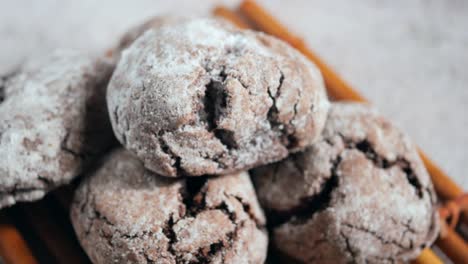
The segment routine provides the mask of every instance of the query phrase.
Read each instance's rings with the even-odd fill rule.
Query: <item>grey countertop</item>
[[[321,56],[347,80],[401,127],[457,182],[468,189],[468,178],[465,171],[468,163],[468,74],[468,1],[459,0],[445,1],[408,1],[404,0],[382,1],[367,0],[353,1],[342,0],[284,1],[259,1],[295,32],[299,33],[317,53]],[[112,0],[99,1],[21,0],[13,1],[1,0],[3,5],[0,11],[0,71],[7,71],[30,56],[47,52],[58,47],[76,48],[93,52],[101,52],[113,44],[117,37],[129,27],[153,15],[172,13],[183,15],[203,15],[209,13],[210,8],[221,1],[170,1],[138,0],[134,1]],[[238,1],[224,1],[229,5],[234,6]]]

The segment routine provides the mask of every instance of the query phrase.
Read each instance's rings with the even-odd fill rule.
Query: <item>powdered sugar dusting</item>
[[[79,173],[80,165],[79,158],[69,154],[64,151],[80,131],[84,125],[84,116],[86,103],[89,97],[95,93],[88,90],[96,87],[85,87],[95,85],[96,80],[106,79],[110,71],[96,66],[96,61],[87,55],[72,51],[60,50],[48,56],[31,61],[24,65],[19,73],[8,81],[5,88],[5,99],[0,105],[0,167],[1,180],[0,187],[4,194],[0,198],[0,206],[11,205],[16,201],[15,192],[19,193],[26,200],[27,190],[35,191],[33,200],[45,194],[45,190],[61,183],[68,181]],[[71,132],[72,127],[78,130]],[[68,138],[70,142],[63,142]],[[75,151],[80,152],[79,148]]]

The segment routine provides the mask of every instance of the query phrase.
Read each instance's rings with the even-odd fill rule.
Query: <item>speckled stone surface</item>
[[[260,264],[265,261],[267,249],[267,237],[263,212],[259,206],[249,175],[245,172],[211,178],[201,177],[176,180],[158,176],[144,169],[143,164],[131,154],[123,150],[117,150],[110,154],[100,168],[80,185],[75,195],[71,210],[71,219],[79,240],[93,263],[159,263],[163,264],[178,263],[243,263]]]
[[[413,144],[401,131],[371,108],[365,105],[342,103],[337,103],[332,105],[328,119],[321,139],[303,152],[293,154],[281,162],[254,169],[252,174],[260,202],[267,211],[273,246],[286,255],[306,263],[396,263],[416,258],[424,247],[432,244],[438,235],[439,224],[435,193],[428,174],[423,165]]]
[[[468,75],[466,71],[468,64],[468,32],[466,28],[468,21],[468,2],[463,0],[445,1],[408,1],[404,0],[386,1],[363,0],[357,1],[338,0],[334,1],[316,0],[300,0],[284,2],[279,0],[264,1],[258,0],[289,27],[300,35],[329,63],[367,97],[386,115],[396,122],[440,165],[459,183],[468,189],[468,178],[465,171],[468,160],[466,149],[468,142],[468,103]],[[92,1],[21,0],[17,1],[4,1],[0,10],[0,72],[7,71],[31,55],[42,53],[56,47],[66,47],[103,52],[114,45],[117,38],[130,27],[158,14],[176,13],[183,15],[205,14],[219,1],[160,1],[146,0],[126,1],[120,0]],[[233,6],[239,1],[224,1]]]

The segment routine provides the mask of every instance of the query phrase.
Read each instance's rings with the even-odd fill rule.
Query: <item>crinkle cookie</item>
[[[439,226],[435,193],[429,177],[414,145],[393,125],[368,106],[348,103],[333,104],[321,139],[303,152],[294,154],[284,161],[254,170],[254,181],[260,202],[271,216],[268,220],[272,229],[272,243],[283,254],[304,263],[395,263],[412,259],[418,256],[422,249],[432,244],[438,234]]]
[[[264,263],[267,249],[267,235],[264,229],[265,221],[263,213],[258,203],[250,178],[246,172],[212,178],[200,177],[181,179],[172,179],[158,176],[144,168],[142,163],[131,154],[122,150],[116,150],[94,174],[84,180],[76,192],[71,211],[71,219],[79,240],[93,263],[260,263]]]
[[[31,201],[39,199],[48,191],[57,186],[68,182],[82,172],[83,166],[90,158],[100,153],[109,146],[113,138],[105,102],[105,89],[113,67],[105,61],[95,59],[79,52],[61,50],[43,58],[29,62],[16,72],[1,78],[0,87],[0,208],[12,205],[19,201]]]
[[[113,129],[120,142],[129,150],[137,155],[148,169],[165,176],[224,174],[265,164],[285,158],[288,154],[302,149],[314,142],[322,130],[329,106],[321,74],[318,69],[298,52],[280,40],[261,33],[235,29],[224,22],[212,19],[195,19],[148,31],[131,45],[124,53],[109,84],[107,98]]]

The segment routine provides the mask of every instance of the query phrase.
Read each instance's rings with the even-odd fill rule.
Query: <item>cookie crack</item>
[[[79,209],[83,212],[87,203],[90,198],[93,205],[90,206],[91,210],[91,214],[85,214],[89,221],[91,222],[88,226],[87,230],[85,230],[85,236],[89,236],[90,232],[96,221],[100,221],[104,224],[112,228],[112,234],[106,234],[101,230],[99,233],[102,238],[104,238],[109,247],[114,247],[113,240],[115,236],[125,240],[132,240],[141,238],[145,236],[154,237],[155,235],[153,231],[149,230],[144,230],[140,232],[134,234],[130,234],[123,231],[117,228],[114,223],[110,220],[98,210],[96,208],[95,197],[89,198],[91,195],[88,189],[85,195],[85,201]],[[147,253],[148,249],[142,248],[138,253],[146,259],[147,263],[154,263],[155,261],[150,258]],[[172,214],[170,220],[167,224],[171,224],[172,218]],[[163,228],[163,233],[167,236],[164,229]]]
[[[15,185],[7,190],[0,191],[0,195],[3,196],[11,196],[16,198],[16,197],[35,191],[41,191],[45,190],[44,188],[30,187],[19,187],[18,184],[15,184]]]
[[[215,257],[219,257],[224,262],[226,251],[232,248],[235,240],[248,218],[240,219],[235,210],[231,210],[226,200],[212,206],[207,206],[206,201],[207,190],[206,183],[209,177],[197,177],[186,179],[185,188],[181,188],[179,191],[180,196],[185,207],[181,212],[181,217],[176,218],[172,213],[166,222],[161,227],[161,232],[167,239],[167,247],[168,257],[172,258],[177,263],[211,263]],[[228,232],[220,239],[197,249],[192,253],[190,260],[187,260],[187,252],[178,250],[174,247],[178,243],[178,238],[174,228],[177,223],[190,217],[195,217],[200,213],[208,210],[218,210],[225,214],[234,227],[232,231]],[[88,229],[84,232],[87,237],[94,226],[99,221],[103,224],[112,227],[110,232],[99,232],[99,234],[110,247],[114,246],[115,238],[123,239],[127,240],[140,239],[145,236],[153,237],[157,235],[152,230],[146,230],[133,234],[127,233],[120,229],[111,221],[97,209],[95,197],[88,189],[84,194],[84,202],[78,207],[89,221]],[[242,207],[252,220],[256,220],[250,211],[250,206],[239,197],[234,195],[224,195],[227,197],[233,197],[242,204]],[[149,263],[154,263],[146,248],[138,249],[138,254],[145,259]],[[83,213],[86,209],[91,211],[88,213]]]
[[[142,251],[141,253],[146,260],[147,263],[155,263],[148,255],[146,252],[147,251]]]
[[[347,149],[355,149],[359,151],[365,155],[365,157],[373,163],[375,167],[386,170],[396,166],[404,173],[409,184],[413,187],[415,191],[417,196],[421,199],[423,198],[423,187],[413,169],[412,168],[410,163],[405,157],[399,156],[393,161],[390,161],[378,154],[370,142],[366,139],[355,142],[346,138],[341,134],[340,135]]]
[[[170,147],[164,139],[163,136],[164,138],[165,131],[160,131],[157,133],[155,133],[157,139],[161,150],[164,153],[173,161],[173,164],[171,164],[171,167],[176,170],[176,176],[188,175],[181,163],[181,157],[173,152],[170,148]]]
[[[53,181],[43,176],[39,175],[37,175],[36,179],[43,184],[42,185],[41,187],[20,187],[20,183],[16,183],[11,187],[7,187],[3,189],[5,190],[0,191],[0,195],[3,196],[11,196],[15,197],[32,192],[37,191],[44,191],[53,188],[54,186],[55,185]]]
[[[2,79],[1,81],[0,79],[0,104],[4,101],[6,96],[5,93],[5,86],[3,78]]]
[[[417,234],[417,232],[411,225],[412,219],[408,219],[405,223],[405,221],[398,220],[393,217],[390,217],[391,220],[394,224],[402,226],[404,229],[404,231],[402,233],[401,238],[404,239],[407,233],[414,234],[412,235]],[[413,242],[411,239],[410,241],[411,245]]]
[[[205,86],[205,93],[203,99],[203,104],[205,116],[204,120],[206,124],[208,132],[210,132],[225,146],[228,151],[239,147],[237,142],[234,136],[234,132],[223,128],[218,128],[218,123],[227,107],[227,102],[229,95],[226,90],[226,81],[228,77],[223,66],[217,75],[211,77],[210,81]],[[208,67],[205,66],[205,72],[209,71]]]
[[[353,249],[350,241],[348,237],[344,232],[340,231],[340,235],[344,241],[345,243],[345,249],[349,254],[352,260],[351,263],[357,263],[356,258],[357,260],[357,254]]]
[[[78,152],[67,146],[68,141],[70,136],[70,129],[67,129],[66,132],[65,136],[62,141],[60,145],[60,149],[65,152],[71,155],[76,158],[81,159],[85,159],[87,156],[87,154]]]
[[[186,211],[184,217],[191,216],[195,216],[206,207],[205,202],[206,190],[202,190],[208,180],[207,177],[195,177],[191,178],[186,178],[186,186],[184,190],[181,194],[183,198],[183,203],[186,207]]]
[[[0,191],[0,196],[10,196],[15,198],[15,199],[22,195],[27,194],[31,192],[38,191],[44,191],[49,190],[55,187],[55,183],[51,180],[43,176],[39,175],[37,175],[36,179],[43,185],[39,187],[20,187],[21,183],[16,183],[11,187],[7,187],[3,189],[5,190]]]
[[[285,77],[285,76],[281,70],[280,73],[280,77],[278,81],[278,85],[276,88],[276,92],[274,95],[270,86],[267,90],[268,95],[272,102],[272,104],[269,109],[267,113],[267,119],[270,125],[270,128],[274,131],[276,131],[283,135],[285,134],[286,130],[285,126],[278,120],[279,110],[277,104],[277,99],[281,94],[281,89],[283,85]],[[286,146],[289,144],[289,139],[285,139],[283,138],[281,143]]]
[[[373,256],[369,256],[371,257],[367,257],[367,259],[363,260],[366,262],[364,263],[369,263],[382,262],[387,261],[393,264],[394,263],[399,263],[397,260],[391,257],[387,257]]]
[[[163,233],[168,240],[168,251],[175,259],[177,263],[183,263],[188,262],[183,258],[184,254],[175,250],[174,246],[178,241],[177,236],[173,229],[176,223],[188,217],[196,217],[198,213],[211,208],[206,208],[205,203],[205,197],[206,193],[203,189],[207,181],[207,177],[198,177],[194,178],[187,178],[185,188],[181,190],[182,201],[185,206],[185,214],[175,222],[172,214],[163,228]],[[210,249],[208,251],[201,247],[193,257],[195,258],[195,263],[208,263],[210,258],[216,253],[214,249],[219,248],[215,244],[219,242],[215,242],[209,245]],[[192,261],[188,263],[194,262]]]
[[[264,227],[261,223],[260,219],[257,218],[254,214],[251,207],[249,203],[244,202],[242,198],[238,196],[233,195],[229,195],[231,196],[237,200],[242,206],[244,211],[249,217],[249,219],[253,221],[258,229],[262,229]]]
[[[412,249],[412,244],[411,242],[409,247],[396,240],[392,239],[387,239],[381,235],[377,232],[370,229],[366,227],[360,226],[355,225],[351,223],[343,222],[342,225],[351,229],[366,233],[377,239],[380,243],[384,245],[388,245],[389,244],[394,245],[399,248],[404,250],[408,250]]]
[[[175,258],[177,258],[177,255],[173,247],[174,244],[177,243],[177,237],[174,231],[174,226],[175,224],[174,219],[172,213],[169,219],[166,223],[162,230],[163,234],[165,235],[168,240],[168,247],[167,249],[170,254]]]
[[[342,159],[339,154],[335,159],[331,161],[330,177],[322,184],[321,191],[311,196],[303,197],[299,205],[288,210],[280,211],[272,211],[268,213],[274,217],[269,218],[275,220],[268,223],[273,228],[279,226],[287,222],[291,224],[300,224],[307,220],[312,218],[314,214],[324,210],[328,207],[331,201],[333,192],[339,184],[338,173],[338,167]]]
[[[176,263],[187,263],[186,259],[184,259],[184,252],[178,252],[174,249],[174,245],[179,241],[174,230],[174,226],[180,221],[189,217],[196,217],[197,214],[208,209],[215,209],[220,210],[229,216],[230,221],[235,221],[236,216],[233,212],[229,212],[228,206],[225,202],[212,208],[205,207],[204,197],[206,192],[203,188],[207,180],[206,177],[189,178],[186,187],[181,194],[183,197],[183,202],[186,206],[185,215],[176,221],[172,213],[162,228],[162,232],[168,240],[167,247],[167,251],[176,261]],[[199,249],[193,260],[188,263],[210,263],[211,258],[215,256],[219,251],[226,247],[226,241],[231,241],[233,234],[228,233],[224,239],[212,243],[206,247]],[[84,205],[91,201],[89,207],[91,211],[89,214],[84,214],[90,222],[88,228],[85,232],[85,236],[88,236],[93,226],[99,221],[108,226],[115,227],[114,223],[111,221],[96,208],[96,203],[95,198],[88,190],[85,194],[85,200]],[[113,239],[117,236],[122,239],[129,240],[138,239],[144,236],[156,236],[151,230],[145,230],[136,234],[132,234],[126,233],[117,228],[112,228],[112,233],[99,232],[100,235],[110,247],[113,247]],[[147,254],[147,249],[142,248],[138,253],[145,258],[148,263],[155,263]],[[84,211],[86,206],[80,206],[80,210]]]
[[[298,113],[298,105],[300,102],[302,95],[302,89],[298,89],[298,94],[296,102],[294,103],[293,110],[294,114],[292,118],[288,122],[291,130],[293,131],[288,134],[288,141],[289,143],[287,147],[289,148],[293,148],[297,146],[298,139],[297,139],[295,135],[296,133],[296,127],[293,123]]]
[[[197,250],[193,257],[195,258],[188,263],[210,263],[213,257],[215,257],[221,251],[221,257],[223,262],[225,251],[221,250],[232,248],[235,239],[238,235],[240,229],[244,226],[247,219],[240,219],[236,212],[230,209],[226,201],[224,201],[214,206],[206,206],[206,192],[207,194],[206,184],[208,177],[187,178],[186,188],[181,193],[185,207],[185,214],[175,222],[172,216],[163,228],[163,232],[169,241],[168,251],[175,257],[177,263],[188,262],[183,259],[183,252],[177,252],[173,247],[177,242],[177,236],[174,230],[174,225],[178,222],[189,217],[195,217],[200,213],[207,210],[218,210],[227,216],[229,220],[234,226],[234,230],[225,234],[224,238],[223,238]],[[238,196],[229,194],[224,192],[224,196],[227,198],[232,197],[241,204],[243,209],[252,221],[256,224],[257,228],[261,228],[261,225],[252,212],[248,203],[244,202],[242,198]]]
[[[19,69],[16,69],[4,75],[0,76],[0,104],[3,103],[6,98],[6,89],[9,81],[19,73]]]
[[[90,204],[91,213],[89,214],[84,214],[90,223],[85,231],[85,236],[89,235],[92,228],[97,220],[101,221],[105,224],[109,226],[114,226],[114,224],[96,208],[96,203],[95,198],[96,197],[91,195],[89,189],[85,195],[85,200],[87,203],[87,201],[91,200],[91,206]],[[80,210],[84,211],[86,206],[86,203],[83,203],[83,205],[84,206],[80,207]],[[101,232],[101,236],[107,239],[108,239],[106,235]],[[90,195],[92,197],[90,200]]]

